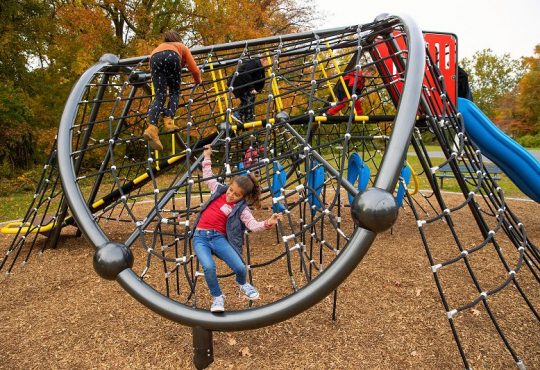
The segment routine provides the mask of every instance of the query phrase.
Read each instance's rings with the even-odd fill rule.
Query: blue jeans
[[[211,295],[215,297],[222,295],[217,276],[215,263],[212,257],[212,253],[225,262],[232,270],[236,275],[236,282],[241,285],[246,284],[246,266],[240,257],[230,244],[224,235],[214,230],[195,230],[193,240],[193,246],[198,259],[203,268],[205,279],[209,288]]]

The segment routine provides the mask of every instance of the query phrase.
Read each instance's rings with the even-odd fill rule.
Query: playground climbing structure
[[[373,23],[195,48],[191,51],[203,73],[203,84],[197,85],[183,74],[181,102],[176,121],[182,130],[172,135],[163,135],[164,151],[152,152],[142,138],[152,91],[147,57],[121,59],[108,54],[82,75],[67,100],[57,141],[32,205],[23,221],[6,229],[15,235],[0,265],[5,273],[11,273],[18,260],[27,261],[42,235],[56,238],[63,227],[75,224],[95,248],[94,267],[103,278],[115,279],[137,300],[169,319],[194,327],[195,364],[202,368],[212,361],[211,333],[215,330],[244,330],[277,323],[303,311],[332,293],[335,316],[339,285],[360,262],[378,233],[391,229],[401,206],[412,210],[411,235],[418,230],[428,262],[425,269],[432,274],[464,367],[469,369],[468,346],[463,337],[465,311],[485,310],[494,337],[501,343],[501,352],[520,368],[526,365],[527,350],[514,340],[519,329],[511,329],[497,313],[500,305],[518,306],[529,313],[528,325],[539,325],[540,250],[528,239],[524,226],[506,204],[503,191],[486,170],[482,153],[468,140],[455,100],[456,39],[449,34],[423,34],[408,16],[380,16]],[[208,194],[200,168],[204,144],[213,146],[216,179],[226,182],[233,176],[251,171],[259,177],[263,190],[261,215],[283,211],[284,218],[275,229],[276,240],[273,246],[264,245],[247,233],[244,240],[250,281],[257,284],[272,274],[279,282],[263,300],[238,306],[220,316],[208,312],[207,290],[190,242],[193,222]],[[227,79],[237,77],[240,65],[248,58],[268,58],[264,89],[255,99],[255,119],[251,122],[238,122],[233,116],[238,107]],[[365,80],[363,89],[347,91],[347,107],[338,115],[325,114],[337,103],[336,90],[350,71]],[[447,164],[452,168],[461,194],[460,200],[441,191],[436,180],[437,170]],[[432,137],[446,158],[430,158],[424,140]],[[481,261],[486,258],[496,259],[500,267],[497,272],[483,271]],[[463,226],[476,228],[475,238],[463,238]],[[271,257],[261,260],[258,249],[270,249]],[[416,162],[406,161],[409,147],[413,147]],[[233,275],[221,265],[220,279]],[[448,284],[446,276],[458,277],[460,284]],[[356,101],[361,101],[362,115],[355,111]],[[419,191],[422,182],[427,191]]]

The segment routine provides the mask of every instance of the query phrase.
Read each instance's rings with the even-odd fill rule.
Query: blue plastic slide
[[[471,140],[476,144],[483,154],[498,166],[514,183],[524,193],[536,202],[540,202],[540,163],[525,149],[509,137],[502,131],[472,102],[466,99],[458,98],[458,108],[463,117],[466,131]]]

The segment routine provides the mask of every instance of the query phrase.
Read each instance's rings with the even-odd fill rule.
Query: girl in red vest
[[[212,148],[208,145],[204,149],[203,174],[207,185],[212,193],[209,200],[201,206],[201,211],[194,224],[193,247],[204,272],[204,276],[213,299],[210,312],[224,312],[224,296],[219,286],[213,255],[224,261],[236,275],[236,280],[241,294],[250,300],[258,299],[259,295],[258,290],[246,281],[246,266],[242,256],[245,229],[255,232],[271,229],[282,218],[281,214],[274,213],[271,217],[263,221],[257,221],[251,213],[248,203],[259,204],[260,188],[257,180],[252,174],[234,177],[228,186],[221,184],[215,179],[211,169],[211,160]]]

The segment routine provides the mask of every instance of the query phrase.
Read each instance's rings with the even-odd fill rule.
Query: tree
[[[32,122],[35,116],[32,110],[32,92],[40,89],[39,85],[33,85],[32,70],[41,64],[44,53],[44,46],[53,27],[53,23],[50,18],[50,8],[44,1],[36,0],[3,0],[0,4],[0,166],[3,175],[13,174],[15,169],[23,169],[29,167],[35,160],[35,144],[32,132]]]
[[[494,113],[493,119],[496,124],[505,131],[516,137],[527,135],[533,136],[540,131],[540,45],[536,45],[536,52],[534,57],[524,58],[524,63],[526,71],[522,78],[518,83],[516,87],[499,98]]]
[[[461,64],[468,74],[472,92],[476,103],[486,115],[493,117],[500,98],[511,91],[515,88],[525,72],[526,68],[523,61],[512,59],[508,53],[501,56],[495,55],[491,49],[485,49],[475,53],[471,59],[463,58]]]
[[[16,168],[26,168],[33,163],[34,155],[33,137],[31,133],[30,121],[34,118],[29,106],[29,101],[28,97],[22,89],[15,87],[11,81],[3,81],[0,85],[0,168],[9,174]]]
[[[113,53],[122,58],[148,54],[160,41],[164,31],[174,29],[182,34],[187,45],[202,44],[206,45],[296,31],[307,27],[316,16],[310,1],[291,0],[60,0],[1,0],[0,5],[0,86],[0,130],[0,147],[7,148],[0,153],[0,161],[14,167],[20,167],[16,160],[23,157],[25,165],[31,162],[27,158],[35,158],[33,151],[37,137],[39,155],[45,154],[52,131],[56,129],[67,95],[78,77],[105,53]],[[17,154],[6,156],[9,151]],[[27,150],[22,155],[19,150]]]
[[[524,120],[531,126],[532,131],[536,133],[540,132],[540,43],[535,48],[535,54],[533,57],[525,58],[525,63],[528,69],[528,71],[519,83],[519,93],[517,101],[520,112],[523,116]]]
[[[43,1],[35,0],[3,0],[0,4],[0,79],[13,81],[20,86],[24,85],[25,79],[29,72],[29,65],[33,62],[38,62],[34,59],[43,53],[42,47],[46,36],[52,27],[52,22],[48,19],[49,12],[49,8]]]
[[[318,14],[310,1],[282,0],[194,0],[193,29],[194,43],[208,45],[293,32],[305,29],[309,25],[317,18]]]

